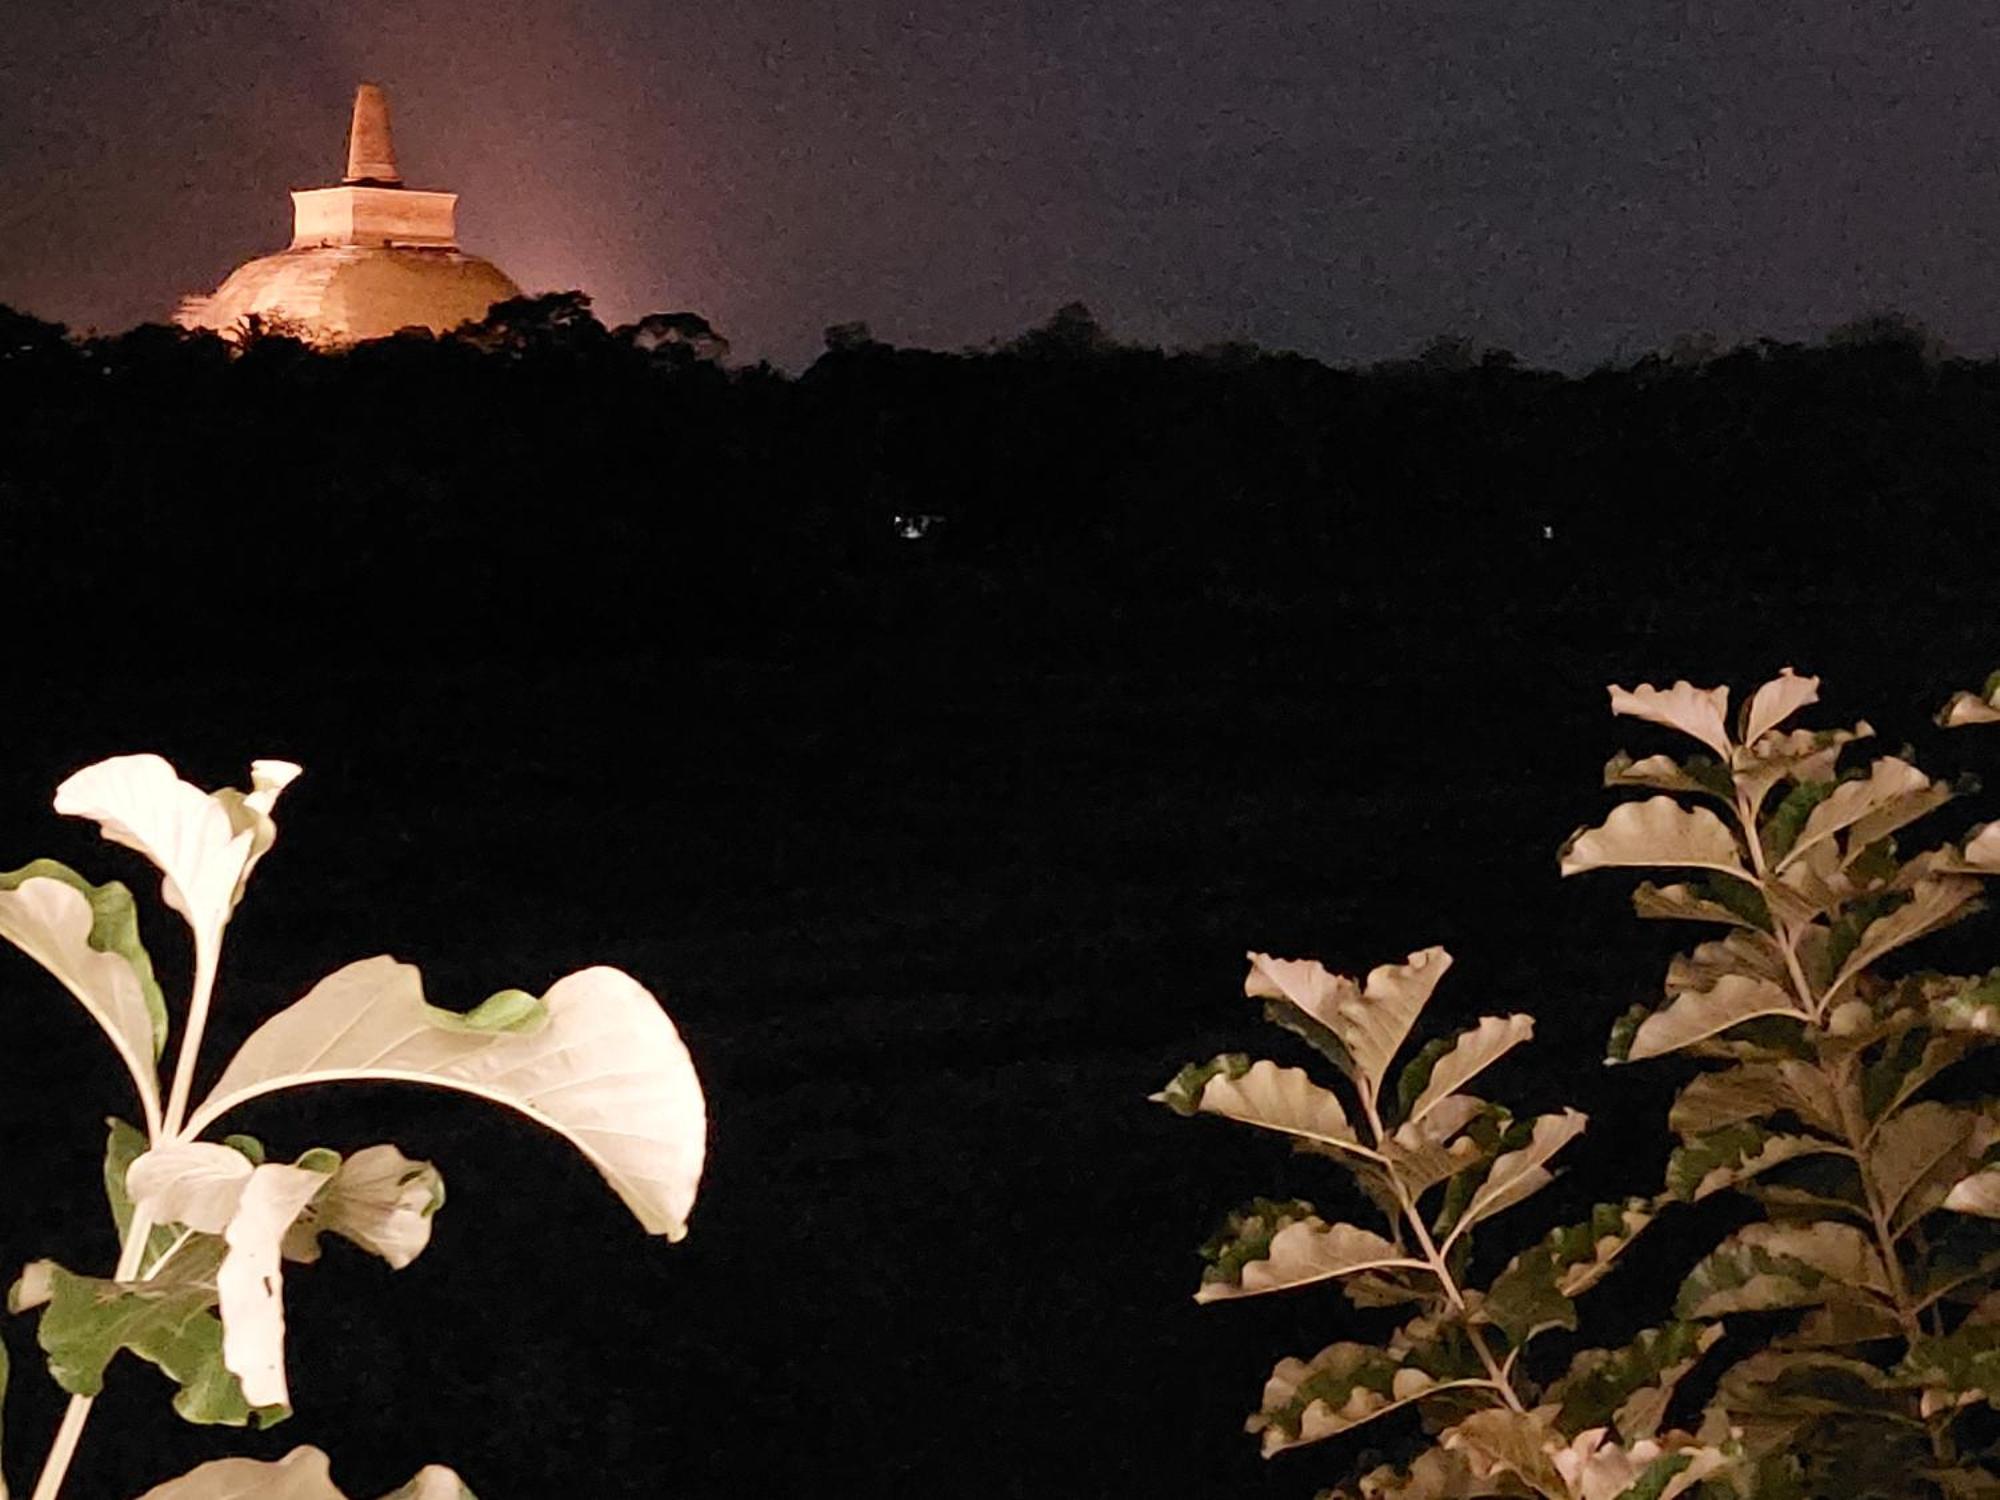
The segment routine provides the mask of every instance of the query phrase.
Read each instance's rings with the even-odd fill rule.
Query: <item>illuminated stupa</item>
[[[325,345],[349,344],[417,326],[441,333],[483,316],[493,303],[522,295],[515,283],[490,262],[464,253],[456,244],[455,193],[406,188],[396,165],[386,95],[377,85],[361,84],[354,102],[346,175],[338,186],[293,191],[295,234],[290,248],[242,264],[209,296],[184,298],[174,318],[182,327],[211,329],[226,336],[240,336],[253,316],[263,325]]]

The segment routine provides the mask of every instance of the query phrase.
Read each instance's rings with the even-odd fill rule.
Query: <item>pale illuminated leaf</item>
[[[41,861],[0,877],[0,935],[43,967],[85,1007],[117,1051],[135,1085],[150,1130],[158,1127],[161,1112],[156,1061],[168,1031],[164,1005],[147,953],[139,942],[134,908],[129,892],[119,883],[96,887],[54,861]]]
[[[2000,1218],[2000,1168],[1989,1168],[1962,1179],[1954,1186],[1943,1201],[1943,1207],[1954,1211],[1990,1218]]]
[[[1659,689],[1644,683],[1629,691],[1614,684],[1609,689],[1611,711],[1616,715],[1631,716],[1670,727],[1701,741],[1726,760],[1732,748],[1726,729],[1729,688],[1697,689],[1685,681],[1678,681],[1669,689]]]
[[[96,821],[106,839],[144,854],[162,873],[162,899],[188,922],[199,951],[212,957],[250,871],[276,836],[270,812],[279,794],[300,772],[289,762],[265,760],[252,763],[253,790],[247,794],[230,788],[211,795],[182,780],[168,762],[155,754],[114,757],[77,771],[57,788],[55,811]]]
[[[255,1406],[290,1404],[284,1365],[285,1320],[282,1299],[281,1243],[291,1225],[327,1180],[327,1174],[293,1166],[270,1164],[255,1167],[242,1188],[240,1200],[223,1236],[229,1248],[215,1280],[224,1332],[224,1365],[240,1379],[246,1399]]]
[[[1544,1114],[1535,1120],[1529,1142],[1519,1149],[1497,1157],[1441,1249],[1446,1248],[1473,1225],[1526,1199],[1551,1181],[1553,1174],[1543,1165],[1587,1127],[1587,1116],[1570,1107],[1557,1114]]]
[[[1746,745],[1754,745],[1799,710],[1818,701],[1819,677],[1798,677],[1791,666],[1781,668],[1779,676],[1759,687],[1745,707],[1740,741]]]
[[[1949,799],[1950,788],[1936,785],[1917,768],[1894,756],[1883,756],[1871,765],[1867,778],[1839,783],[1811,812],[1792,847],[1778,863],[1782,871],[1815,846],[1852,826],[1856,831],[1854,853]]]
[[[139,1500],[349,1500],[332,1482],[327,1454],[313,1446],[294,1448],[285,1458],[272,1462],[237,1457],[212,1461],[146,1492]],[[475,1500],[471,1491],[452,1470],[432,1464],[383,1500]]]
[[[1251,1064],[1239,1057],[1223,1057],[1210,1064],[1186,1069],[1153,1099],[1185,1113],[1207,1113],[1335,1147],[1358,1149],[1359,1143],[1338,1097],[1312,1081],[1304,1069],[1283,1067],[1266,1059]]]
[[[1308,1362],[1289,1357],[1278,1364],[1267,1381],[1260,1410],[1246,1421],[1246,1431],[1260,1435],[1264,1457],[1343,1433],[1443,1390],[1473,1386],[1490,1387],[1491,1381],[1479,1379],[1435,1381],[1421,1371],[1402,1367],[1394,1357],[1366,1343],[1338,1342],[1322,1350]],[[1388,1385],[1387,1395],[1372,1387]]]
[[[1759,933],[1763,930],[1742,914],[1716,901],[1700,895],[1690,886],[1681,883],[1660,888],[1649,881],[1640,883],[1631,896],[1636,915],[1645,918],[1715,922]]]
[[[1560,871],[1565,876],[1597,868],[1628,866],[1704,867],[1748,880],[1735,837],[1716,814],[1705,808],[1687,808],[1665,795],[1616,807],[1602,825],[1578,830],[1560,852]]]
[[[394,1146],[382,1143],[347,1155],[324,1189],[287,1233],[283,1246],[285,1257],[302,1262],[314,1262],[320,1255],[319,1236],[331,1231],[385,1260],[395,1269],[405,1268],[430,1243],[432,1216],[443,1201],[443,1181],[433,1165],[408,1159]]]
[[[1823,997],[1830,1000],[1884,954],[1972,914],[1981,888],[1977,880],[1958,876],[1926,877],[1916,880],[1908,902],[1869,925]]]
[[[1328,1224],[1316,1218],[1288,1223],[1271,1238],[1266,1257],[1242,1263],[1239,1281],[1215,1280],[1203,1282],[1195,1297],[1202,1303],[1262,1294],[1373,1270],[1428,1270],[1427,1262],[1406,1257],[1395,1245],[1381,1236],[1348,1224]]]
[[[1505,1017],[1482,1017],[1476,1027],[1461,1034],[1451,1050],[1437,1061],[1423,1090],[1410,1109],[1406,1123],[1421,1121],[1440,1103],[1516,1046],[1533,1038],[1534,1020],[1531,1015],[1519,1013]]]
[[[1963,1162],[1983,1144],[1980,1114],[1935,1101],[1924,1101],[1909,1106],[1878,1123],[1866,1157],[1884,1215],[1900,1223],[1905,1198],[1940,1167]],[[1914,1218],[1943,1202],[1943,1183],[1935,1192],[1919,1196],[1910,1208]]]
[[[648,1232],[681,1239],[699,1180],[705,1141],[705,1111],[699,1083],[678,1032],[654,998],[630,976],[609,967],[589,968],[558,981],[541,1001],[517,991],[503,992],[464,1016],[429,1006],[416,968],[381,956],[338,971],[251,1034],[188,1125],[196,1135],[237,1105],[279,1090],[342,1079],[405,1081],[462,1090],[511,1108],[563,1135],[591,1161]]]
[[[1802,1017],[1789,991],[1769,981],[1732,975],[1719,979],[1711,991],[1683,993],[1666,1006],[1645,1019],[1634,1036],[1628,1057],[1635,1061],[1672,1052],[1718,1034],[1753,1017],[1768,1015]]]

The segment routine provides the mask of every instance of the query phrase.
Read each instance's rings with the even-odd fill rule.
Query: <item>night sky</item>
[[[873,0],[344,0],[340,3],[13,0],[0,44],[0,302],[103,331],[166,315],[182,292],[209,290],[236,263],[288,240],[290,188],[336,180],[353,84],[368,77],[390,88],[406,179],[461,192],[461,238],[532,290],[583,287],[608,321],[682,307],[707,314],[744,355],[795,367],[815,354],[824,325],[858,318],[892,341],[953,349],[1016,333],[1081,298],[1120,336],[1178,346],[1241,338],[1346,362],[1405,355],[1446,331],[1571,369],[1660,347],[1682,332],[1803,340],[1876,306],[1907,310],[1968,355],[2000,349],[2000,299],[1993,298],[2000,23],[1983,7],[1790,0],[1605,6],[1601,0],[1034,0],[1018,5]]]

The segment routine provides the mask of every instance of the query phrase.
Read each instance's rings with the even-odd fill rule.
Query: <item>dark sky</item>
[[[1021,4],[869,0],[9,0],[0,29],[0,302],[105,330],[153,317],[289,236],[288,189],[337,179],[352,85],[368,77],[390,88],[405,177],[461,192],[461,238],[532,290],[583,287],[609,321],[680,307],[706,313],[746,356],[803,364],[829,322],[862,319],[891,341],[953,348],[1015,333],[1080,297],[1119,335],[1181,346],[1239,337],[1347,362],[1407,354],[1439,332],[1459,333],[1570,369],[1664,345],[1678,332],[1807,339],[1874,306],[1906,309],[1969,355],[2000,350],[1996,160],[2000,24],[1987,5],[1797,0],[1030,0]]]

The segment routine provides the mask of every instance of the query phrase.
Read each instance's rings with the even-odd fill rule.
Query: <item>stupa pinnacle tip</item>
[[[353,109],[345,184],[367,184],[400,186],[402,181],[396,163],[386,93],[378,84],[362,82],[357,89]]]

